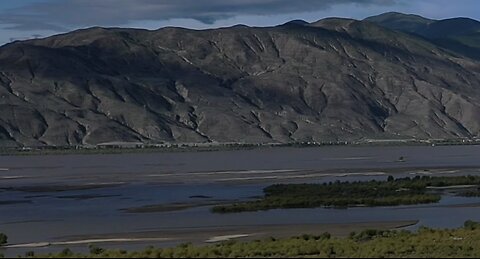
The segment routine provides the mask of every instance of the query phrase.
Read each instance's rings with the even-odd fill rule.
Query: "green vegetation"
[[[422,227],[419,231],[415,233],[404,230],[396,231],[386,231],[368,230],[358,233],[353,233],[347,238],[333,238],[327,233],[317,236],[305,235],[283,239],[272,238],[247,242],[240,242],[230,241],[213,245],[203,246],[195,246],[191,244],[183,244],[173,248],[159,248],[149,247],[142,251],[109,250],[95,249],[89,254],[75,254],[67,249],[58,254],[41,255],[39,258],[64,258],[68,257],[83,258],[208,258],[269,257],[313,257],[328,258],[359,257],[388,258],[409,257],[416,258],[475,257],[480,257],[480,224],[468,220],[463,228],[452,230],[436,230]]]
[[[0,247],[8,243],[8,239],[7,235],[6,235],[2,233],[0,233]],[[0,253],[0,258],[4,258],[4,255]]]
[[[99,255],[105,252],[106,251],[102,248],[98,247],[94,245],[90,245],[89,248],[90,254],[93,255]],[[70,250],[66,251],[68,250],[64,250],[63,249],[62,254],[70,253],[71,255],[71,251]]]
[[[428,187],[444,187],[462,185],[480,185],[480,177],[476,176],[440,177],[418,176],[414,178],[407,178],[395,179],[391,176],[385,181],[353,182],[340,182],[340,181],[321,184],[280,184],[270,186],[264,189],[264,197],[260,199],[252,201],[241,202],[228,205],[220,205],[212,208],[212,212],[219,213],[228,213],[263,210],[294,208],[337,207],[362,206],[388,206],[421,204],[434,203],[440,201],[442,194],[429,189]]]
[[[0,246],[7,244],[8,240],[8,239],[7,235],[6,235],[2,233],[0,233]]]

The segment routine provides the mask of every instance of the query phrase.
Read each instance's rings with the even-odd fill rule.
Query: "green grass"
[[[264,197],[258,200],[241,202],[225,205],[216,206],[212,208],[212,212],[217,213],[230,213],[276,209],[301,208],[332,207],[369,206],[388,206],[421,204],[434,203],[440,201],[441,197],[441,193],[431,191],[426,187],[445,187],[459,185],[480,185],[480,177],[474,176],[442,177],[430,177],[426,176],[422,177],[418,176],[414,178],[390,179],[386,181],[352,182],[339,182],[319,184],[284,184],[272,185],[264,189]]]

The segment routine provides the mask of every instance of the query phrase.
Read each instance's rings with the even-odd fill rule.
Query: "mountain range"
[[[93,27],[42,39],[13,42],[0,47],[0,146],[59,146],[92,145],[109,142],[178,143],[225,142],[248,143],[272,143],[342,141],[364,139],[397,139],[480,138],[480,22],[465,18],[433,20],[414,15],[387,13],[362,20],[327,18],[313,23],[297,20],[273,27],[250,27],[241,25],[225,28],[202,30],[169,27],[153,30]]]
[[[367,18],[365,21],[372,22],[393,30],[402,31],[425,38],[435,44],[468,57],[476,59],[480,59],[480,22],[469,18],[455,18],[440,20],[434,20],[415,15],[407,15],[393,12]]]

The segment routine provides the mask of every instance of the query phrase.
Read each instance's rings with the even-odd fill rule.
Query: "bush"
[[[8,239],[7,235],[6,235],[2,233],[0,233],[0,246],[7,244],[8,240]]]
[[[102,248],[98,247],[94,245],[89,245],[89,248],[90,254],[94,255],[98,255],[102,254],[105,250]]]
[[[351,232],[349,235],[349,239],[354,239],[356,236],[357,235],[355,231]]]
[[[469,220],[464,223],[464,228],[469,230],[473,230],[480,229],[480,223]]]
[[[227,257],[231,258],[272,257],[276,258],[287,257],[319,257],[356,258],[465,258],[480,258],[480,247],[477,242],[480,238],[480,228],[475,221],[467,221],[464,226],[477,229],[469,230],[464,228],[437,230],[423,227],[419,231],[414,233],[404,230],[399,231],[371,229],[351,234],[351,238],[338,238],[332,237],[327,240],[328,234],[316,236],[304,235],[288,238],[273,239],[271,238],[259,241],[238,242],[227,242],[204,246],[199,246],[187,244],[171,248],[155,248],[149,247],[141,251],[125,253],[113,250],[107,250],[99,255],[94,254],[86,255],[79,254],[74,256],[92,258],[116,258],[120,257],[135,258],[220,258]],[[41,258],[66,258],[70,251],[66,250],[58,254],[49,254]]]
[[[62,251],[60,254],[61,257],[69,257],[73,256],[73,252],[68,248],[67,248],[63,250]]]
[[[327,240],[331,239],[331,234],[328,232],[324,232],[324,233],[318,236],[315,236],[315,240]]]

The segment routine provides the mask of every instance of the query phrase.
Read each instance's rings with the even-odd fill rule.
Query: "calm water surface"
[[[297,175],[306,172],[319,175],[300,179],[286,178],[281,181],[319,182],[334,180],[368,180],[374,178],[385,179],[387,174],[395,172],[396,177],[437,172],[447,175],[480,174],[480,146],[450,146],[446,147],[394,147],[276,148],[256,150],[185,153],[131,154],[109,155],[21,156],[0,157],[0,231],[8,234],[10,243],[22,243],[64,240],[67,236],[152,231],[167,229],[227,226],[302,224],[325,224],[388,221],[420,220],[418,225],[434,227],[458,227],[466,220],[480,220],[480,206],[447,206],[452,205],[480,203],[479,198],[444,197],[439,204],[414,206],[338,209],[309,209],[277,210],[221,215],[210,213],[208,206],[168,212],[146,213],[126,213],[120,209],[146,205],[209,200],[229,200],[246,199],[262,194],[262,188],[278,181],[277,177]],[[33,192],[24,187],[41,186],[77,186],[100,183],[112,183],[119,184],[103,188],[83,190]],[[354,175],[338,178],[335,173],[345,173],[344,168],[358,172],[378,172],[383,174],[365,176]],[[261,175],[267,177],[259,181],[237,180]],[[74,199],[83,195],[88,195],[89,199]],[[405,157],[406,162],[397,162],[400,156]],[[334,175],[324,176],[318,172],[328,172]],[[206,199],[191,198],[200,195]],[[427,171],[426,168],[438,168]],[[23,191],[15,190],[22,187]]]

